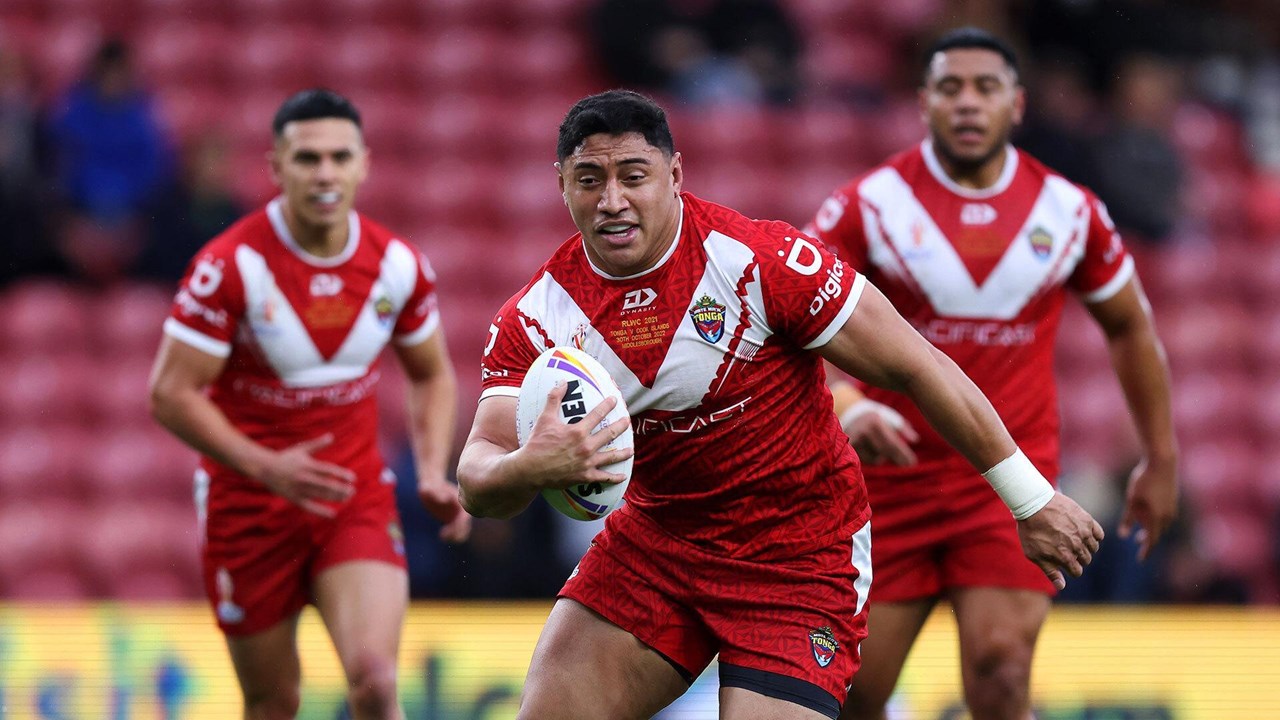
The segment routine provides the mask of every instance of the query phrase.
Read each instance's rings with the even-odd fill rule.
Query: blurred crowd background
[[[0,0],[0,598],[43,602],[96,598],[169,600],[201,597],[190,479],[195,455],[154,425],[147,414],[146,379],[172,293],[187,261],[208,238],[273,195],[266,161],[272,113],[287,95],[306,86],[325,85],[351,97],[362,110],[374,168],[356,206],[424,249],[437,270],[445,329],[461,385],[458,448],[475,409],[481,351],[492,314],[573,229],[553,179],[555,133],[566,109],[582,95],[616,85],[649,91],[667,105],[690,191],[750,214],[804,224],[831,189],[924,137],[915,97],[923,45],[943,30],[970,23],[999,32],[1020,48],[1030,114],[1016,141],[1050,166],[1101,194],[1135,254],[1172,364],[1184,492],[1182,519],[1145,565],[1113,531],[1136,445],[1100,334],[1077,306],[1065,317],[1058,358],[1064,421],[1064,488],[1103,520],[1113,536],[1084,578],[1072,582],[1064,599],[1087,602],[1280,603],[1280,30],[1272,0],[176,0]],[[414,597],[551,597],[597,528],[563,519],[540,502],[512,521],[480,521],[468,545],[444,548],[413,494],[400,381],[389,363],[381,391],[385,451],[399,474]]]

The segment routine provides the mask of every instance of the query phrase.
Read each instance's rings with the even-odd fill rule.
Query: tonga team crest
[[[697,331],[703,339],[713,344],[719,341],[723,335],[726,308],[708,295],[705,294],[688,310]]]
[[[839,648],[839,643],[835,638],[832,629],[828,626],[824,626],[810,631],[809,638],[814,658],[819,666],[825,668],[830,664]]]

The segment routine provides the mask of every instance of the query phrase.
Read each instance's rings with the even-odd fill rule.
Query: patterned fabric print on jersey
[[[957,362],[987,395],[1022,448],[1048,477],[1056,476],[1058,419],[1052,369],[1053,344],[1068,289],[1076,290],[1087,302],[1108,298],[1133,276],[1133,265],[1103,207],[1091,193],[1057,175],[1026,154],[1013,150],[1009,162],[1016,164],[1006,183],[981,192],[951,187],[930,163],[926,144],[903,153],[837,191],[824,204],[812,223],[812,231],[868,276],[923,336]],[[900,411],[923,436],[916,449],[922,467],[937,462],[968,469],[968,464],[929,428],[917,409],[901,395],[868,387],[867,395]],[[957,241],[979,226],[999,237],[988,245],[1003,248],[994,258],[983,243]],[[868,475],[896,475],[909,472],[877,466]]]
[[[654,272],[621,281],[602,277],[587,265],[579,237],[566,242],[525,289],[505,305],[495,322],[499,328],[484,359],[484,396],[514,395],[529,364],[546,346],[577,343],[606,367],[626,399],[636,434],[636,462],[628,506],[664,519],[670,529],[726,551],[745,544],[776,558],[831,531],[832,524],[852,519],[864,506],[853,452],[831,455],[831,447],[845,447],[825,393],[820,361],[800,348],[826,343],[850,315],[865,281],[787,224],[751,221],[725,208],[686,195],[680,244]],[[610,340],[623,319],[647,315],[673,322],[663,346],[618,349]],[[688,311],[705,295],[724,308],[723,328],[714,343],[703,337]],[[767,501],[745,506],[743,488],[768,489]],[[621,315],[620,307],[645,303],[653,290],[652,308]]]

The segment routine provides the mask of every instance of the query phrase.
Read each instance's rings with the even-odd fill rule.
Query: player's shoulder
[[[792,224],[782,220],[751,218],[730,208],[703,200],[686,194],[686,202],[691,206],[689,215],[685,220],[699,223],[698,234],[701,238],[710,263],[715,264],[721,260],[739,258],[744,247],[760,262],[769,265],[775,259],[787,257],[797,240],[801,239],[808,244],[817,243]]]

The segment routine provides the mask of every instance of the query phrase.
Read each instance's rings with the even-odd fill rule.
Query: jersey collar
[[[926,166],[935,179],[947,189],[960,196],[972,199],[987,199],[1003,193],[1011,184],[1018,167],[1019,161],[1018,151],[1011,145],[1005,145],[1005,161],[1000,175],[994,184],[986,188],[977,189],[960,186],[947,175],[936,155],[931,140],[926,139],[922,142],[921,151]]]
[[[283,197],[277,197],[269,202],[266,209],[270,222],[277,236],[286,247],[304,262],[317,267],[333,267],[343,264],[354,255],[360,240],[360,225],[357,214],[353,209],[348,216],[349,234],[347,243],[339,254],[331,257],[320,257],[308,252],[299,245],[291,234],[283,215]]]
[[[684,218],[684,202],[683,197],[678,197],[680,202],[679,219],[675,234],[675,238],[665,253],[654,266],[637,273],[625,276],[615,276],[608,273],[594,264],[586,250],[586,242],[584,236],[583,245],[584,257],[591,268],[597,275],[610,280],[628,280],[641,277],[659,269],[670,259],[676,250],[681,238]]]

